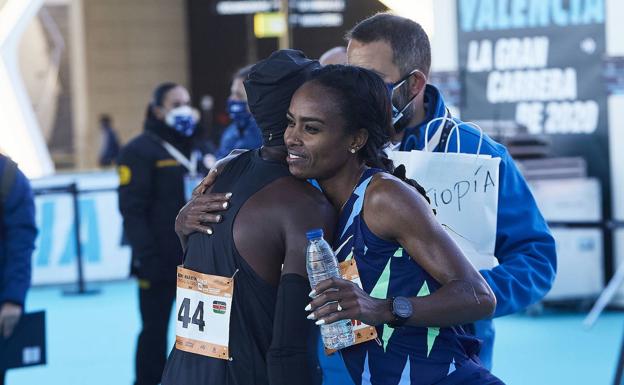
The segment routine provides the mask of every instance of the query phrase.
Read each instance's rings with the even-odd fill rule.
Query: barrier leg
[[[82,253],[80,215],[78,191],[76,183],[72,183],[69,187],[73,203],[74,221],[75,244],[77,267],[77,272],[78,278],[76,290],[65,291],[63,295],[75,295],[96,294],[100,291],[96,289],[87,289],[84,280],[84,274],[83,257]]]

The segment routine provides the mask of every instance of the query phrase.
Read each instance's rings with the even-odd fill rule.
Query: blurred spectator
[[[215,141],[220,136],[220,132],[214,123],[214,98],[210,95],[205,95],[200,99],[201,116],[200,123],[202,132],[196,143],[197,147],[201,149],[204,154],[203,161],[204,166],[208,169],[212,168],[216,162],[216,158],[214,154],[217,152],[217,146],[215,145]]]
[[[233,149],[252,149],[259,148],[262,143],[262,137],[259,129],[249,110],[247,103],[247,96],[242,82],[248,77],[251,67],[250,65],[237,71],[232,80],[231,91],[227,104],[227,109],[232,122],[225,130],[222,135],[219,148],[216,154],[217,159],[221,159],[230,153]]]
[[[215,140],[214,135],[215,135],[214,118],[214,98],[210,95],[205,95],[200,99],[201,118],[200,123],[203,131],[202,134],[203,137],[209,139],[211,143]]]
[[[28,180],[13,161],[0,153],[0,338],[6,338],[10,337],[22,314],[27,290],[30,286],[31,270],[31,259],[37,233],[35,221],[35,209],[32,191]],[[0,368],[0,384],[4,384],[5,373]]]
[[[332,48],[321,55],[319,61],[322,66],[330,65],[334,64],[345,65],[347,62],[347,51],[345,47],[341,46],[336,47]]]
[[[131,274],[138,276],[142,329],[138,339],[136,355],[136,385],[157,385],[160,381],[166,357],[168,320],[175,296],[176,284],[176,266],[182,263],[182,250],[174,230],[174,224],[177,213],[186,202],[186,195],[205,174],[201,153],[193,147],[193,139],[199,115],[190,106],[190,96],[185,88],[174,83],[163,83],[156,88],[146,113],[144,132],[123,147],[118,160],[119,186],[119,207],[123,217],[125,233],[132,249],[132,259]]]
[[[111,117],[107,114],[101,114],[99,121],[100,127],[102,134],[102,143],[99,155],[99,165],[103,167],[112,165],[117,157],[119,152],[119,144],[117,136],[114,129],[113,129]]]

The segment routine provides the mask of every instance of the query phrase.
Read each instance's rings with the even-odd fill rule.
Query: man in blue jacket
[[[505,147],[484,135],[481,153],[500,158],[498,208],[495,253],[499,265],[489,270],[480,271],[496,295],[497,306],[494,318],[517,312],[542,299],[552,286],[556,270],[556,253],[554,240],[525,181]],[[389,14],[378,14],[358,23],[348,34],[348,64],[368,68],[378,73],[388,85],[394,108],[396,135],[392,138],[394,150],[406,151],[423,149],[426,124],[434,118],[450,115],[441,94],[434,86],[427,83],[431,60],[430,44],[427,35],[419,24],[409,19]],[[474,331],[483,341],[480,357],[484,365],[491,370],[494,333],[492,320],[484,320],[474,324]],[[444,144],[448,139],[449,151],[456,151],[456,135],[448,136],[448,129],[444,129],[444,124],[434,123],[429,131],[429,148],[444,152]],[[461,152],[476,153],[480,135],[479,131],[469,125],[459,125]]]
[[[232,80],[230,95],[227,102],[227,110],[232,122],[224,131],[221,137],[219,148],[215,155],[218,160],[228,155],[233,149],[254,149],[259,148],[262,144],[262,139],[261,132],[251,114],[247,102],[247,96],[242,82],[247,78],[251,69],[251,65],[238,70]]]
[[[31,257],[34,249],[37,232],[35,221],[35,212],[33,196],[28,180],[17,168],[16,164],[0,153],[0,315],[0,338],[9,338],[22,315],[26,293],[30,285],[31,271]],[[0,384],[4,384],[4,372],[0,369]]]

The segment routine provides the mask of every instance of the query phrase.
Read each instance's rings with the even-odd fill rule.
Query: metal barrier
[[[78,295],[95,294],[100,293],[98,289],[90,289],[86,287],[84,276],[84,265],[82,249],[79,199],[80,194],[86,193],[105,192],[117,191],[113,188],[92,189],[86,190],[79,190],[75,182],[70,184],[58,186],[33,188],[33,192],[35,196],[51,195],[56,194],[70,194],[72,199],[74,223],[73,222],[75,236],[74,238],[76,254],[77,276],[76,288],[73,290],[67,290],[63,292],[66,295]]]

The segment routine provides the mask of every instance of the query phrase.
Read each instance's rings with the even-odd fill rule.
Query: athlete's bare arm
[[[490,288],[483,278],[468,260],[435,218],[430,207],[422,196],[412,189],[392,176],[380,173],[373,180],[368,188],[363,210],[364,220],[372,232],[382,239],[396,240],[420,266],[443,286],[430,295],[410,298],[414,311],[412,316],[407,320],[406,325],[417,326],[435,326],[444,327],[468,323],[491,316],[495,308],[496,300]],[[312,309],[317,319],[323,319],[327,324],[342,319],[357,319],[371,325],[377,325],[390,322],[394,319],[387,300],[382,300],[372,297],[348,281],[332,278],[320,283],[316,289],[321,294],[312,301]],[[338,301],[353,304],[343,311],[337,313],[335,305],[322,307],[326,302]]]

